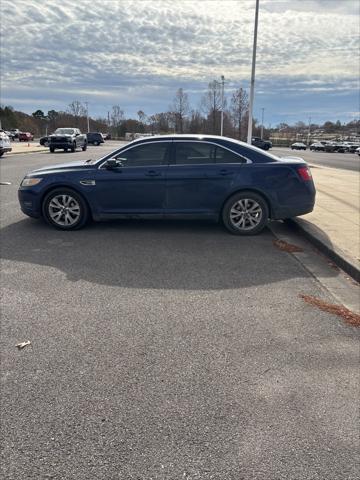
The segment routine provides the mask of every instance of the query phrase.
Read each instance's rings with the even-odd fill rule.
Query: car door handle
[[[223,176],[229,175],[233,175],[235,173],[229,170],[223,169],[219,171],[219,174]]]
[[[146,172],[145,175],[148,176],[160,176],[161,174],[161,172],[152,170],[150,170]]]

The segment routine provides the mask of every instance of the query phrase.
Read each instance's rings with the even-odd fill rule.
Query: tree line
[[[224,135],[246,141],[249,103],[247,91],[239,86],[229,97],[222,99],[221,83],[215,80],[208,84],[208,88],[202,97],[198,109],[191,108],[188,95],[182,88],[178,89],[167,111],[148,115],[143,110],[139,110],[135,118],[126,118],[124,110],[118,105],[114,105],[108,113],[107,117],[89,118],[90,131],[109,132],[115,138],[122,138],[127,133],[150,133],[154,134],[173,133],[220,134],[221,113],[223,109],[223,129]],[[49,110],[46,115],[40,108],[30,115],[23,112],[17,111],[10,106],[0,107],[0,118],[2,128],[6,130],[13,128],[18,128],[23,131],[29,131],[38,136],[53,132],[57,127],[79,127],[83,132],[87,132],[87,110],[85,104],[75,100],[70,103],[65,111]],[[359,132],[359,121],[353,121],[343,126],[340,121],[334,122],[328,121],[321,125],[313,123],[309,126],[302,122],[298,122],[294,125],[282,123],[271,129],[263,128],[264,138],[268,138],[272,132],[277,131],[294,133],[303,131],[308,128],[312,130],[322,128],[325,133],[340,132],[338,130],[352,128]],[[260,136],[261,126],[256,118],[253,118],[253,136]]]

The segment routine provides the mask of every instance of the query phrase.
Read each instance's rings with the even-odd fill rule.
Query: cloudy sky
[[[239,86],[248,88],[250,80],[255,0],[221,1],[153,0],[1,0],[2,49],[1,103],[30,113],[39,108],[46,112],[51,109],[64,110],[72,100],[89,101],[90,116],[106,116],[112,105],[119,104],[130,118],[140,109],[150,114],[167,110],[177,89],[181,86],[188,94],[193,108],[197,108],[202,94],[211,80],[225,76],[228,97]],[[298,120],[320,122],[328,119],[346,121],[358,118],[359,102],[359,0],[260,0],[254,117],[261,118],[261,108],[265,107],[265,125]]]

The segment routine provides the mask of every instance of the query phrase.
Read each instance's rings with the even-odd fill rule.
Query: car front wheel
[[[253,192],[248,192],[239,192],[228,199],[223,208],[222,215],[222,219],[225,226],[232,234],[239,235],[254,235],[260,233],[266,225],[269,217],[269,210],[266,202],[263,197]]]
[[[82,151],[86,151],[87,149],[87,143],[84,143],[83,148],[82,146]]]
[[[43,202],[43,215],[48,223],[58,229],[65,230],[73,230],[82,228],[86,223],[89,217],[89,210],[87,205],[82,196],[70,189],[64,188],[60,188],[52,191],[46,196]]]

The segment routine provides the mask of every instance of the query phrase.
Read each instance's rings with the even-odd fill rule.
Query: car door
[[[123,150],[113,157],[121,161],[122,166],[108,171],[103,164],[97,171],[96,184],[96,198],[100,215],[129,214],[133,213],[158,214],[163,212],[166,187],[166,173],[168,166],[168,158],[171,141],[155,141],[133,146]]]
[[[243,160],[238,155],[239,161],[235,165],[222,162],[226,149],[220,147],[213,143],[201,141],[187,141],[175,140],[171,164],[169,166],[166,184],[166,204],[165,213],[170,214],[178,213],[195,214],[213,214],[218,212],[231,186],[237,167]]]

